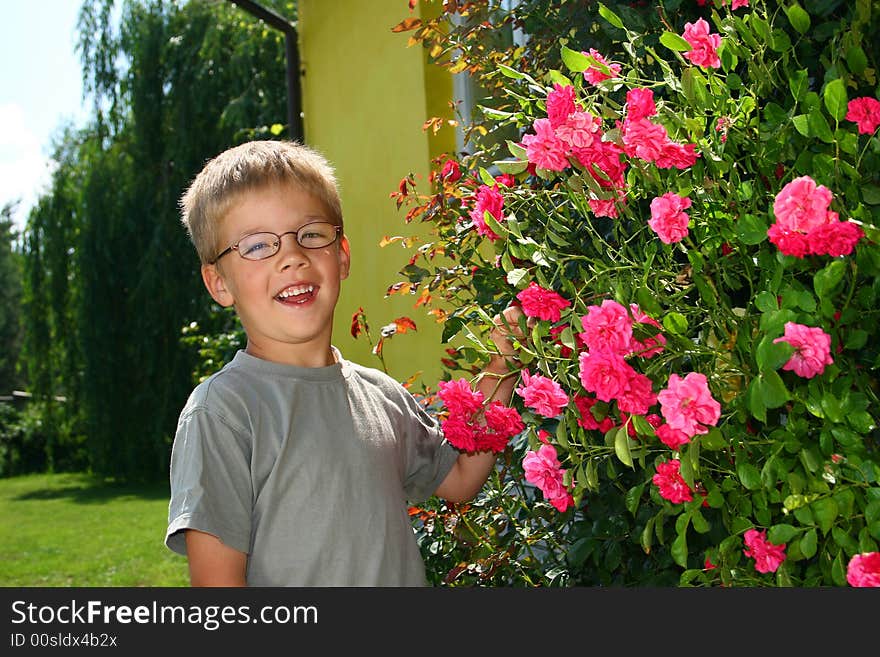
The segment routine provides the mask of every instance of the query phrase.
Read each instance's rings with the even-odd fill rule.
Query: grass
[[[170,551],[164,544],[169,494],[167,483],[138,485],[120,485],[84,474],[39,474],[0,479],[0,587],[163,587],[188,586],[188,571],[185,558]]]

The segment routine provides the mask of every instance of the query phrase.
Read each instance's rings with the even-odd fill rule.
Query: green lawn
[[[188,572],[185,558],[168,550],[163,543],[167,518],[168,484],[132,485],[117,485],[83,474],[56,474],[52,475],[32,475],[0,479],[0,587],[106,587],[163,587],[188,585]]]

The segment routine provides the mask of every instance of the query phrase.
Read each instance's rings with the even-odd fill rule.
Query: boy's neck
[[[313,368],[326,367],[339,362],[337,352],[329,345],[325,348],[316,348],[309,346],[293,347],[282,353],[275,351],[268,353],[250,341],[248,341],[245,352],[254,357],[273,362],[299,367]]]

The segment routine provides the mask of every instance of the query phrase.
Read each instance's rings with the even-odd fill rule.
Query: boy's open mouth
[[[278,301],[285,304],[290,304],[294,305],[303,304],[314,298],[317,289],[315,285],[308,284],[290,286],[281,291],[275,298]]]

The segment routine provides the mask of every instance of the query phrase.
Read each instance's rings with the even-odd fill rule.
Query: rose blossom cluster
[[[774,199],[773,210],[776,221],[768,230],[769,239],[783,254],[803,258],[808,255],[828,255],[836,257],[850,254],[858,241],[864,236],[863,230],[853,222],[839,220],[838,214],[828,209],[833,197],[831,191],[823,185],[819,185],[810,177],[805,175],[794,179],[783,187]]]
[[[766,531],[761,531],[750,529],[745,532],[744,541],[746,547],[743,551],[745,557],[755,558],[755,568],[758,572],[765,573],[775,572],[785,559],[785,544],[777,545],[768,541],[766,537]]]
[[[564,484],[564,476],[566,471],[562,469],[555,448],[551,445],[546,443],[541,445],[539,449],[528,452],[522,461],[526,480],[539,488],[545,497],[558,511],[563,512],[574,503],[573,497]]]
[[[556,84],[546,97],[547,118],[537,119],[532,125],[533,134],[524,135],[520,144],[525,149],[529,163],[538,168],[551,171],[564,171],[575,164],[591,174],[603,190],[608,190],[608,198],[589,198],[589,205],[597,216],[617,217],[616,201],[622,201],[624,196],[626,163],[621,160],[622,149],[612,141],[604,141],[601,126],[601,119],[583,110],[576,102],[574,86]]]
[[[699,155],[695,152],[696,144],[681,144],[671,139],[666,129],[662,124],[653,122],[649,118],[658,115],[652,89],[634,88],[627,91],[626,104],[626,114],[622,123],[617,124],[621,131],[625,154],[630,157],[644,160],[653,163],[659,168],[671,168],[684,169],[693,165]]]
[[[480,391],[472,389],[468,381],[464,378],[451,381],[441,381],[438,385],[439,390],[438,395],[443,402],[448,412],[441,425],[445,438],[456,448],[469,453],[484,451],[500,452],[504,450],[509,440],[524,429],[524,425],[518,412],[495,399],[486,406],[484,396]]]

